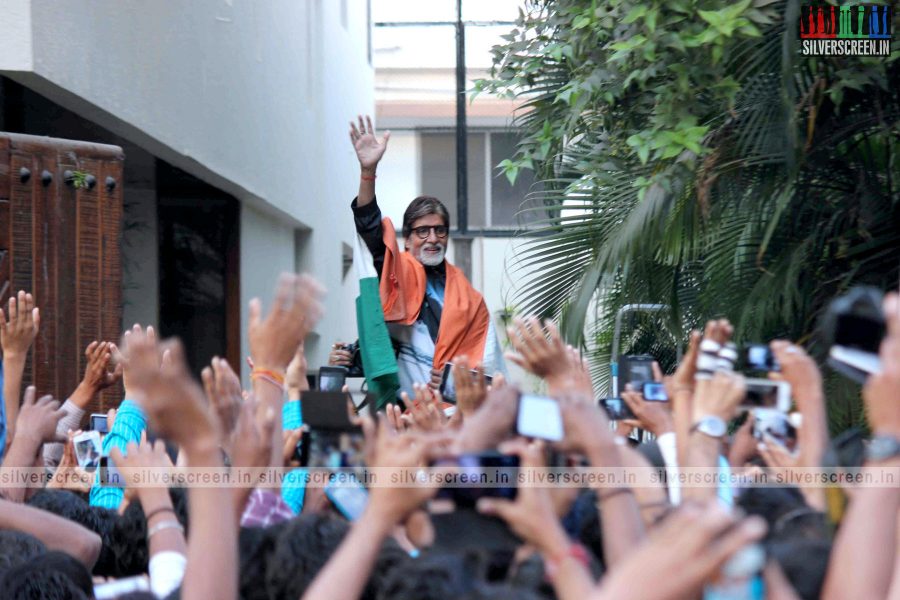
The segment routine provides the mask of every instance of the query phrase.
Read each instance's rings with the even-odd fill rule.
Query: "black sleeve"
[[[373,263],[380,279],[386,249],[383,241],[382,230],[382,215],[375,198],[366,206],[358,207],[356,197],[351,205],[354,215],[356,231],[361,236],[373,257]]]

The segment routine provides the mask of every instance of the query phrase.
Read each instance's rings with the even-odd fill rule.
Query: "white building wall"
[[[316,260],[304,261],[329,290],[329,311],[318,330],[336,338],[352,335],[347,314],[357,290],[353,280],[341,278],[341,241],[350,242],[353,228],[348,205],[356,191],[358,168],[346,134],[350,116],[373,112],[373,71],[367,60],[368,41],[366,0],[190,0],[98,2],[94,0],[0,0],[0,70],[10,77],[238,198],[242,203],[241,297],[270,294],[279,270],[294,266],[293,229],[300,227],[312,228],[309,248]],[[327,345],[309,357],[313,365],[324,359]]]

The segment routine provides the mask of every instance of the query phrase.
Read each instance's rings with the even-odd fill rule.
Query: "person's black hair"
[[[238,538],[239,556],[239,595],[242,600],[268,600],[268,595],[266,589],[266,573],[269,560],[274,550],[278,536],[283,528],[283,523],[265,528],[259,527],[245,527],[240,529]]]
[[[47,552],[45,545],[35,537],[27,533],[13,530],[0,530],[0,575]]]
[[[469,592],[464,595],[459,597],[462,600],[544,600],[555,597],[551,592],[550,596],[542,594],[535,590],[524,589],[508,584],[494,584],[477,582]]]
[[[67,553],[60,551],[50,551],[33,559],[29,563],[32,568],[38,571],[52,571],[61,573],[70,579],[75,586],[88,596],[93,595],[93,580],[91,574],[83,563]]]
[[[794,511],[808,508],[802,494],[798,488],[790,486],[782,487],[751,487],[743,489],[738,499],[738,505],[749,515],[757,515],[762,517],[766,520],[769,530],[767,536],[771,536],[776,524],[780,518]]]
[[[473,553],[451,552],[440,550],[428,550],[401,569],[394,569],[385,578],[377,597],[380,600],[396,599],[439,600],[464,597],[473,592],[479,581],[477,559]]]
[[[89,574],[87,578],[88,592],[84,592],[84,583],[83,574],[87,572],[82,565],[82,574],[71,563],[58,555],[69,558],[65,553],[55,553],[48,561],[41,560],[45,555],[33,559],[6,571],[0,580],[0,598],[7,600],[86,600],[92,596],[92,586]],[[81,583],[77,583],[68,575],[74,572]]]
[[[328,513],[302,515],[288,522],[279,533],[266,568],[265,585],[269,598],[298,598],[302,596],[317,574],[321,570],[340,544],[351,526],[345,521]],[[388,539],[384,544],[362,598],[374,598],[379,578],[402,562],[402,551],[393,539]]]
[[[412,233],[413,224],[417,220],[423,217],[433,214],[439,215],[443,220],[445,226],[449,227],[450,223],[450,217],[449,212],[444,204],[436,198],[429,196],[419,196],[411,202],[404,213],[402,228],[402,234],[404,238],[409,238]]]
[[[112,557],[108,575],[119,577],[128,577],[142,574],[147,572],[149,561],[149,549],[147,541],[147,528],[145,514],[139,502],[133,501],[128,506],[123,514],[115,520],[107,538],[103,541],[108,544]],[[185,529],[186,537],[188,532],[188,525],[186,491],[180,488],[173,488],[169,490],[175,516]],[[95,567],[94,573],[103,574]]]
[[[827,540],[798,539],[769,543],[765,546],[767,555],[777,561],[789,582],[802,600],[816,600],[820,597],[826,574],[832,546],[831,542]]]
[[[578,496],[562,522],[568,534],[588,550],[592,561],[591,569],[595,577],[599,577],[604,571],[605,567],[602,538],[602,530],[600,518],[600,512],[597,508],[597,494],[591,490],[584,490]]]

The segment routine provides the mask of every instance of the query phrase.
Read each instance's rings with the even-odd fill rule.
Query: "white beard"
[[[446,247],[441,244],[433,244],[432,246],[437,246],[440,251],[436,254],[427,254],[424,252],[425,246],[422,246],[419,250],[418,255],[414,257],[425,266],[437,266],[445,259]]]

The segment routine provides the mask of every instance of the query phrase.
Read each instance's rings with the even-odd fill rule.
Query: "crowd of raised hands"
[[[754,431],[753,415],[744,411],[745,377],[709,355],[727,346],[734,330],[726,320],[713,320],[691,335],[684,357],[669,376],[654,365],[654,378],[666,388],[668,402],[651,401],[629,385],[620,395],[635,417],[613,423],[598,403],[586,361],[562,339],[554,323],[518,318],[509,329],[510,360],[541,380],[542,392],[557,405],[562,434],[538,440],[520,433],[523,390],[497,373],[491,381],[465,357],[454,359],[455,411],[427,381],[378,414],[350,411],[363,436],[366,468],[408,474],[396,485],[369,485],[364,508],[349,522],[321,491],[329,476],[296,469],[302,421],[291,409],[308,389],[303,342],[322,315],[324,290],[309,276],[284,274],[279,278],[271,307],[251,301],[248,323],[251,377],[245,386],[229,361],[216,357],[196,381],[189,371],[181,340],[159,340],[153,328],[136,325],[118,341],[96,341],[85,350],[85,377],[63,404],[22,383],[25,359],[40,327],[40,314],[31,295],[19,292],[0,313],[5,423],[4,472],[40,472],[42,484],[4,477],[0,482],[0,592],[2,598],[358,598],[536,598],[585,599],[900,598],[900,561],[898,555],[900,484],[855,485],[848,479],[824,480],[838,468],[865,467],[900,477],[900,457],[848,457],[846,440],[829,438],[823,380],[815,362],[799,345],[776,339],[769,346],[781,369],[769,377],[790,383],[797,436],[790,445]],[[888,293],[884,306],[887,331],[880,353],[882,372],[869,377],[862,393],[871,434],[900,438],[900,299]],[[469,508],[448,503],[433,475],[459,472],[455,458],[491,453],[513,456],[530,478],[509,495],[483,494]],[[124,485],[114,488],[75,456],[88,406],[101,390],[122,383],[126,400],[108,414],[102,448]],[[141,474],[182,469],[217,472],[239,469],[255,477],[242,485],[149,486]],[[478,537],[477,524],[501,524],[515,541],[505,545],[444,543],[441,537],[457,518],[462,537]],[[560,467],[576,473],[604,472],[618,476],[584,485],[535,485]],[[771,487],[751,485],[761,475],[788,477],[798,472],[797,483]],[[690,476],[717,473],[712,482]]]

